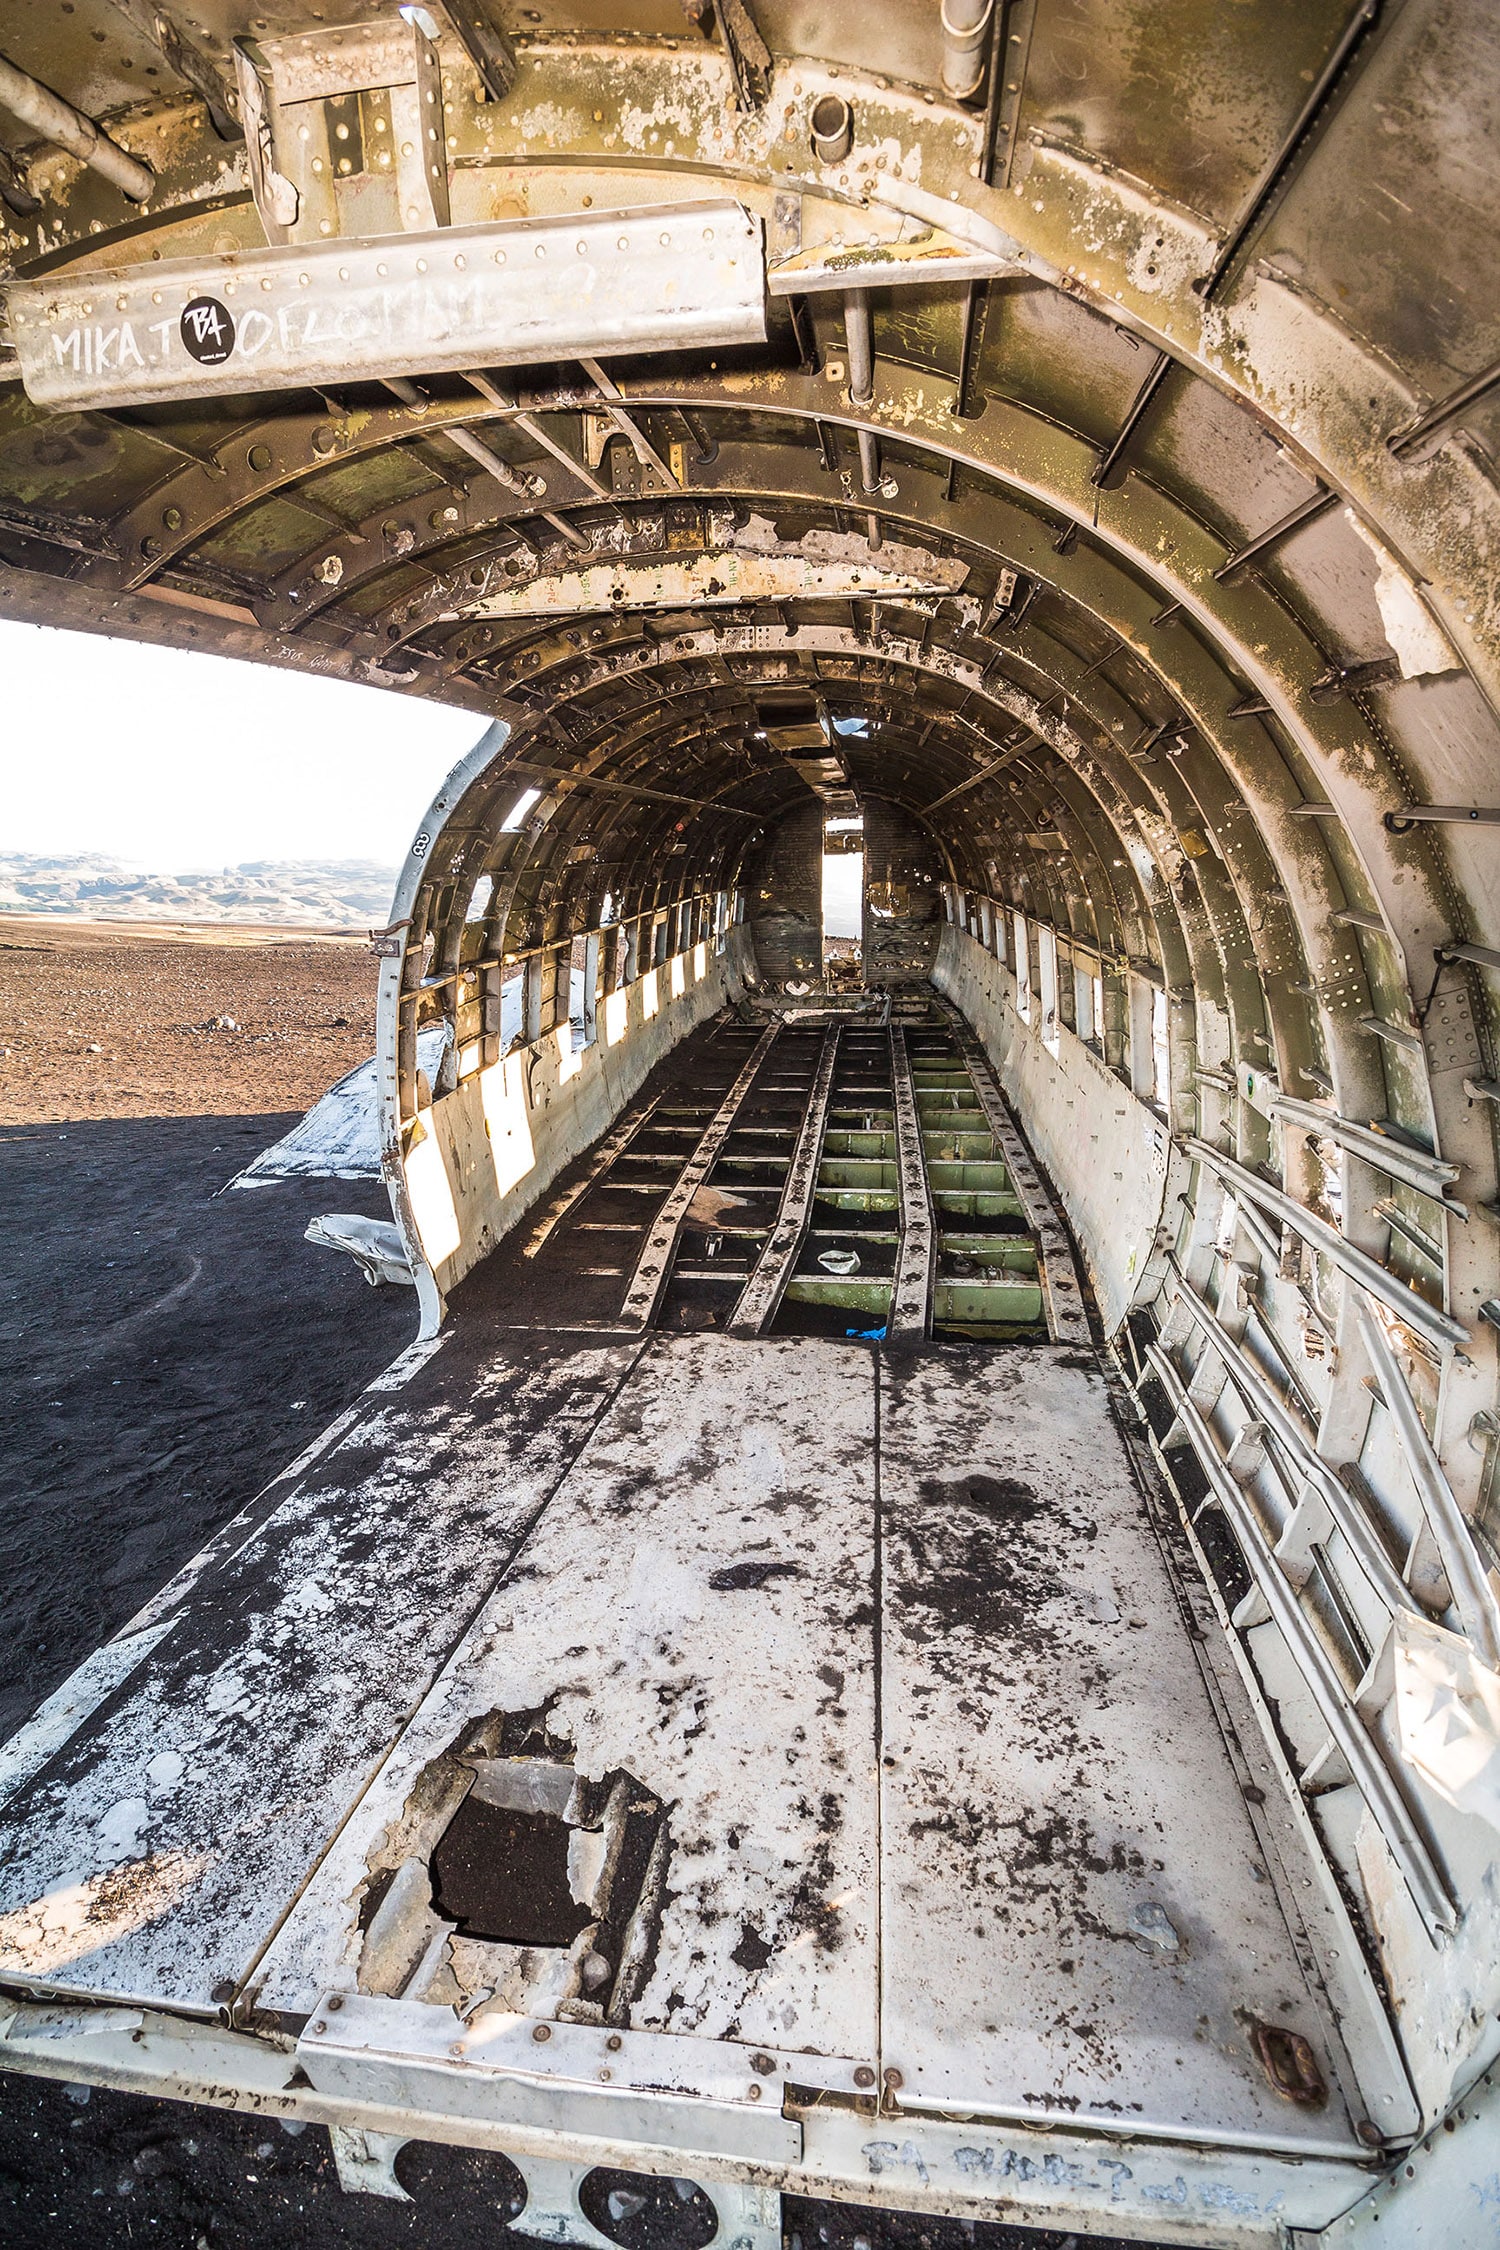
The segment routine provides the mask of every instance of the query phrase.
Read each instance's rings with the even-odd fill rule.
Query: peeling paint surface
[[[482,1370],[461,1370],[450,1351],[421,1372],[400,1400],[360,1421],[241,1548],[204,1574],[148,1657],[5,1806],[0,1832],[0,1966],[7,1977],[59,1991],[112,1997],[150,1993],[168,2005],[209,2013],[244,1977],[350,1804],[635,1356],[625,1343],[577,1351],[520,1340]]]
[[[667,1895],[654,1967],[631,2012],[631,2026],[839,2055],[873,2056],[876,2047],[874,1759],[874,1380],[869,1356],[807,1339],[731,1341],[708,1337],[654,1340],[534,1535],[449,1665],[269,1954],[256,1995],[261,2006],[300,2015],[325,1987],[352,1989],[358,1938],[355,1910],[370,1847],[405,1802],[419,1773],[477,1714],[542,1710],[592,1779],[624,1767],[671,1807]]]

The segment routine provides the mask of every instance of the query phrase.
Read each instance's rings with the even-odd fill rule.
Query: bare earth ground
[[[332,1082],[373,1051],[376,963],[361,938],[308,939],[303,933],[216,930],[203,939],[143,924],[81,924],[54,918],[0,917],[0,1123],[24,1125],[81,1119],[259,1115],[268,1111],[304,1111]]]
[[[409,1291],[366,1288],[352,1263],[302,1241],[308,1218],[332,1209],[388,1213],[379,1183],[316,1181],[218,1194],[232,1175],[374,1045],[375,963],[360,941],[185,933],[0,918],[0,1599],[0,1740],[8,1734],[411,1340],[414,1306]],[[397,2162],[410,2204],[342,2195],[322,2130],[291,2133],[253,2118],[0,2075],[0,2240],[8,2249],[323,2250],[324,2245],[470,2250],[497,2242],[519,2199],[505,2159],[412,2143]],[[1045,2250],[1074,2239],[1061,2233],[894,2218],[852,2207],[787,2200],[788,2250]],[[665,2192],[616,2231],[625,2250],[701,2250],[700,2211]]]

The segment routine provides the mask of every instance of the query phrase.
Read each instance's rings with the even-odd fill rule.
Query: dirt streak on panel
[[[476,1367],[462,1353],[441,1354],[392,1405],[378,1407],[201,1586],[173,1630],[87,1727],[6,1807],[0,1823],[0,1965],[61,1989],[150,1996],[206,2009],[233,1988],[293,1898],[354,1797],[431,1680],[630,1365],[635,1352],[620,1344],[578,1351],[541,1338],[521,1341]]]

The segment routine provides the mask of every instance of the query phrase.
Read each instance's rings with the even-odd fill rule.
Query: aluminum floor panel
[[[651,1975],[630,2009],[631,2028],[874,2061],[877,2042],[874,1621],[874,1373],[869,1353],[805,1338],[655,1337],[505,1579],[472,1627],[270,1951],[256,1985],[256,2004],[291,2016],[305,2015],[323,1990],[353,1991],[358,1967],[360,1895],[383,1835],[420,1796],[421,1779],[483,1713],[549,1711],[549,1729],[572,1745],[578,1770],[598,1780],[621,1768],[671,1806],[667,1900]]]
[[[142,2001],[213,2015],[241,1983],[374,1768],[381,1760],[638,1355],[639,1344],[517,1339],[475,1361],[451,1347],[388,1402],[377,1402],[246,1539],[189,1586],[176,1617],[93,1712],[0,1809],[0,1975],[47,1991]]]
[[[1103,1378],[1078,1355],[1047,1348],[985,1352],[960,1345],[881,1365],[881,1470],[884,1606],[882,1709],[883,2068],[900,2072],[902,2101],[1005,2117],[1044,2118],[1304,2150],[1359,2151],[1335,2075],[1340,2059],[1321,2002],[1303,1973],[1212,1713],[1187,1632],[1110,1413]],[[1251,2045],[1255,2020],[1308,2037],[1330,2089],[1326,2107],[1304,2108],[1274,2093]]]

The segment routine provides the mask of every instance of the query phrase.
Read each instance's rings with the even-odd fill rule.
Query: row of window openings
[[[1026,1023],[1038,1020],[1044,1044],[1055,1056],[1060,1051],[1060,977],[1069,972],[1060,966],[1055,932],[1045,923],[1030,924],[1024,914],[960,892],[949,901],[949,916],[1015,975],[1018,1012]],[[1137,1092],[1166,1115],[1169,1109],[1170,1067],[1167,994],[1140,977],[1128,979],[1130,1068],[1119,1070]],[[1106,1061],[1105,998],[1102,976],[1088,972],[1074,961],[1071,965],[1072,1031]]]
[[[502,1056],[518,1043],[531,1044],[564,1021],[564,998],[574,1053],[597,1042],[599,1001],[606,993],[625,988],[678,954],[710,942],[716,955],[724,952],[729,927],[743,913],[740,896],[720,891],[710,899],[703,895],[623,922],[615,920],[616,903],[607,892],[601,906],[602,928],[558,943],[528,958],[503,978],[500,990],[499,1052]],[[465,917],[468,924],[483,921],[493,894],[492,878],[483,874],[476,882]]]

